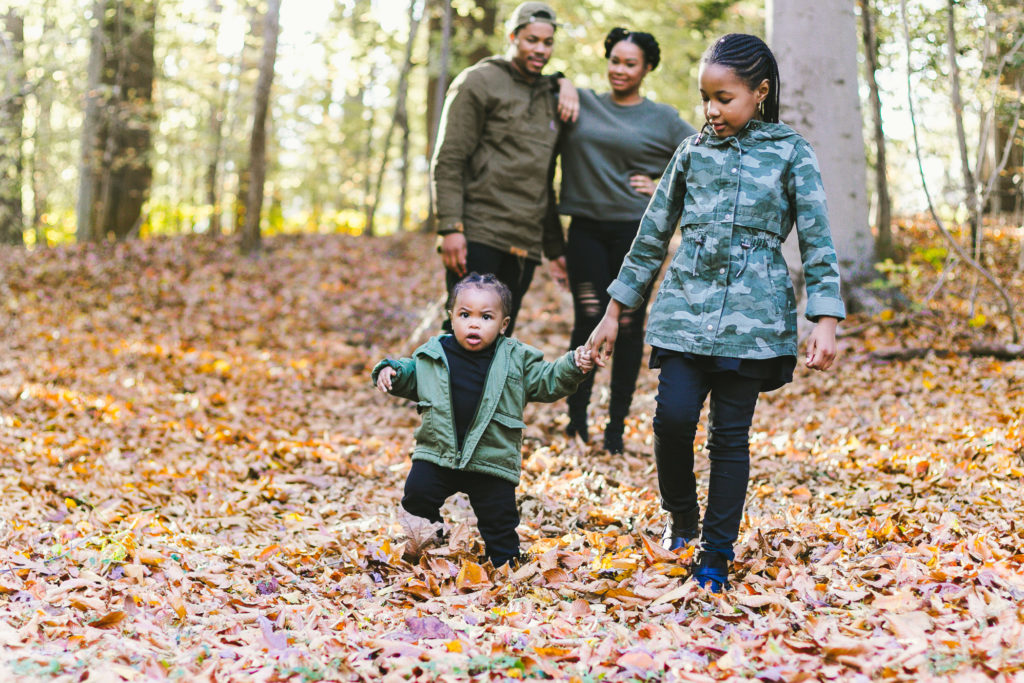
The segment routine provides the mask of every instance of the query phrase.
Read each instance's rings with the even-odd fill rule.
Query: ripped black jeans
[[[574,324],[571,336],[571,349],[584,344],[603,316],[609,300],[607,289],[616,276],[638,230],[639,221],[603,221],[574,216],[570,225],[565,255],[574,308]],[[650,285],[644,295],[645,301],[638,310],[626,312],[621,316],[618,336],[615,344],[611,373],[609,411],[609,429],[621,434],[623,421],[628,414],[642,361],[646,308],[651,289]],[[588,374],[575,393],[568,397],[569,416],[574,423],[585,424],[587,407],[591,396],[595,373]]]

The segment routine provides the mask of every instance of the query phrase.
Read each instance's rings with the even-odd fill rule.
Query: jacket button
[[[725,216],[725,220],[727,221],[731,221],[733,217],[732,214],[726,214]]]
[[[709,330],[709,331],[713,330],[713,325],[708,324],[710,325],[707,326],[707,330]]]
[[[725,274],[726,270],[725,268],[722,268],[719,270],[720,274]]]
[[[737,167],[736,169],[735,167],[731,169],[731,173],[735,174],[737,171]]]

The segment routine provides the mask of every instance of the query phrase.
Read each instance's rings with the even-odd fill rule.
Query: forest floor
[[[425,235],[272,237],[259,260],[239,258],[232,243],[198,236],[0,254],[0,679],[269,681],[553,678],[568,680],[893,680],[1024,681],[1024,360],[969,354],[971,343],[1010,339],[998,298],[961,266],[946,274],[927,305],[848,320],[835,370],[818,374],[799,367],[794,383],[762,397],[752,431],[752,473],[731,590],[716,597],[685,581],[691,556],[669,554],[652,543],[663,527],[650,444],[656,373],[643,369],[626,437],[627,454],[614,456],[565,438],[565,401],[529,407],[519,499],[527,562],[513,572],[477,563],[481,550],[467,501],[458,495],[445,506],[451,540],[410,565],[398,505],[417,417],[411,405],[373,390],[368,369],[385,355],[407,355],[439,325],[440,265]],[[544,271],[528,293],[517,336],[554,356],[568,348],[571,302]],[[906,224],[898,235],[909,257],[890,273],[911,301],[923,302],[940,281],[943,254],[926,225]],[[1021,306],[1024,276],[1012,273],[1018,238],[993,233],[990,260]],[[607,373],[600,374],[590,417],[597,443],[607,399]],[[707,459],[699,455],[698,480],[706,489]]]

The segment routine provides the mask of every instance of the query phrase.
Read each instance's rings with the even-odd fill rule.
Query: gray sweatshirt
[[[636,192],[629,186],[629,177],[638,173],[659,177],[681,141],[697,131],[682,119],[673,107],[645,99],[637,105],[625,106],[615,104],[608,93],[599,95],[589,89],[580,89],[580,115],[577,123],[565,125],[560,149],[562,176],[559,213],[595,219],[640,221],[650,197]]]

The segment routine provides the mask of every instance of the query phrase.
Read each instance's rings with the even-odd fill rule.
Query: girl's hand
[[[579,101],[578,91],[570,80],[563,77],[558,80],[559,89],[558,94],[558,111],[560,119],[564,122],[575,122],[578,118],[580,108]]]
[[[598,367],[606,367],[606,360],[610,358],[613,352],[619,326],[619,321],[622,311],[622,304],[612,298],[609,303],[604,315],[586,343],[586,347],[592,352],[594,360]]]
[[[389,393],[392,388],[392,381],[397,372],[392,366],[383,367],[378,374],[376,385],[379,390],[384,393]]]
[[[808,341],[806,354],[806,367],[817,370],[827,370],[832,365],[837,353],[837,347],[835,334],[838,318],[825,316],[818,319]]]
[[[574,351],[574,360],[578,369],[585,373],[588,373],[592,370],[594,365],[591,351],[586,346],[579,346]]]
[[[629,182],[634,191],[640,194],[651,196],[653,195],[656,188],[656,184],[650,176],[643,174],[635,174],[630,176]]]

